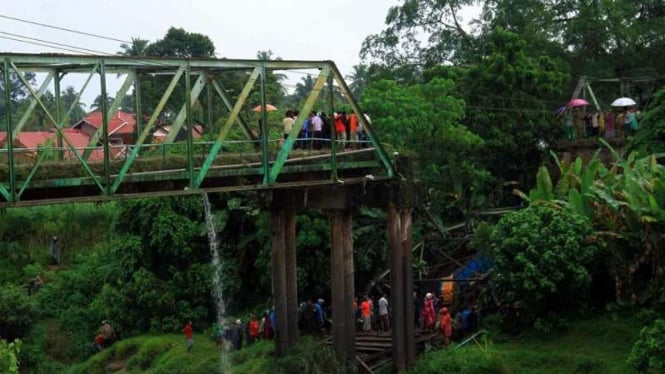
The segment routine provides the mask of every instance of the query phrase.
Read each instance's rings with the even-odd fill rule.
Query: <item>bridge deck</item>
[[[104,201],[149,196],[188,194],[203,192],[256,190],[275,188],[305,187],[339,183],[359,183],[371,180],[387,179],[373,148],[337,152],[336,159],[337,180],[331,179],[331,154],[329,150],[313,151],[294,150],[285,164],[278,183],[265,185],[260,153],[228,153],[217,157],[207,173],[207,177],[197,190],[188,189],[191,173],[187,168],[187,157],[177,155],[144,157],[136,159],[118,191],[111,195],[104,194],[95,181],[76,160],[46,162],[36,169],[29,163],[18,164],[14,169],[19,187],[27,181],[19,202],[1,201],[0,206],[21,206],[54,203],[66,203],[76,201]],[[88,165],[97,178],[103,175],[103,162],[88,161]],[[124,163],[123,159],[111,161],[111,183]],[[0,179],[6,179],[9,171],[6,165],[0,164]],[[196,158],[199,166],[203,158]],[[200,167],[195,167],[193,173],[197,173]]]

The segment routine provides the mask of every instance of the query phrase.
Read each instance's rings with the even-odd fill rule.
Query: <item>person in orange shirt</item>
[[[363,322],[363,332],[371,332],[371,320],[372,308],[372,304],[368,296],[365,296],[363,301],[360,307],[361,311],[361,315]]]
[[[444,342],[445,346],[449,346],[452,333],[452,319],[449,312],[447,307],[443,307],[441,310],[440,326],[441,326],[442,333],[444,337]]]
[[[358,134],[358,125],[359,123],[357,115],[354,113],[352,113],[348,115],[349,121],[349,137],[350,147],[356,149],[358,148],[359,142],[358,144],[359,139]]]
[[[335,126],[336,136],[337,140],[341,143],[342,147],[344,147],[347,140],[346,135],[346,127],[344,121],[344,117],[347,115],[343,112],[340,114],[335,114]]]

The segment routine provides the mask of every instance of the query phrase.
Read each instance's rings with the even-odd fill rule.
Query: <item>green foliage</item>
[[[453,81],[440,78],[435,78],[425,83],[405,85],[392,80],[383,80],[373,83],[364,91],[361,103],[363,108],[373,115],[373,126],[380,135],[382,140],[396,147],[401,152],[416,153],[416,175],[428,185],[430,199],[435,211],[456,210],[466,211],[484,205],[487,201],[486,197],[487,185],[491,178],[487,172],[478,166],[476,157],[482,148],[484,141],[460,123],[464,115],[464,102],[453,96],[455,85]]]
[[[21,340],[15,340],[9,344],[6,340],[0,339],[0,372],[10,374],[19,374],[19,362],[18,358],[20,353],[21,347]]]
[[[640,120],[642,127],[640,131],[632,138],[629,144],[629,149],[637,151],[644,156],[651,154],[665,153],[665,87],[656,92],[651,101],[648,108]]]
[[[445,351],[432,351],[419,358],[415,367],[408,373],[428,374],[445,373],[476,374],[474,373],[501,374],[506,374],[511,372],[506,367],[504,363],[494,354],[490,351],[485,352],[480,350],[475,347],[470,348],[454,349],[449,349]]]
[[[500,300],[509,303],[520,301],[526,305],[527,314],[525,321],[536,320],[538,326],[545,328],[544,321],[538,321],[539,318],[552,318],[551,314],[567,310],[583,302],[583,295],[587,293],[591,278],[587,267],[595,253],[597,247],[587,241],[592,233],[588,219],[579,215],[544,205],[533,205],[525,209],[505,215],[493,229],[490,240],[492,248],[490,253],[495,265],[496,291]]]
[[[5,339],[12,340],[19,338],[23,338],[30,330],[36,316],[33,300],[29,297],[25,289],[15,284],[4,284],[0,289],[0,336]]]
[[[649,326],[644,327],[640,333],[639,339],[635,343],[628,359],[628,363],[641,372],[650,372],[655,373],[665,371],[665,319],[659,319]]]
[[[346,372],[339,364],[332,349],[317,342],[308,337],[302,337],[296,346],[292,347],[284,356],[275,361],[275,366],[280,372],[285,373],[319,374],[323,373],[338,374],[342,374]]]

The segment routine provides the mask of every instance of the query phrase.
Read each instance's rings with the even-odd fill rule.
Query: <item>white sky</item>
[[[39,0],[5,1],[0,9],[0,15],[14,17],[51,25],[69,28],[129,41],[133,36],[153,41],[162,38],[170,26],[181,27],[190,32],[197,32],[209,36],[214,43],[219,57],[254,59],[258,50],[271,50],[282,59],[319,60],[334,60],[344,75],[348,74],[354,65],[359,63],[359,53],[364,37],[383,30],[385,17],[390,6],[399,4],[397,0],[244,0],[237,1],[187,0]],[[56,30],[0,18],[0,32],[17,34],[110,53],[118,52],[120,43]],[[0,51],[33,53],[48,52],[71,53],[0,38]],[[91,85],[82,101],[90,104],[98,90]],[[120,83],[109,81],[109,91],[112,96]],[[12,37],[1,33],[0,37]]]

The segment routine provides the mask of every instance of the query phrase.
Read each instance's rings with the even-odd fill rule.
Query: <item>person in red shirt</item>
[[[100,352],[104,347],[104,336],[101,332],[95,337],[94,344],[94,349],[96,352]]]
[[[436,317],[434,305],[433,294],[431,293],[427,293],[423,305],[422,314],[424,329],[431,332],[434,328],[435,324],[435,319]]]
[[[355,113],[351,113],[348,117],[349,121],[349,137],[348,141],[350,142],[350,148],[356,149],[359,148],[359,140],[358,131],[359,123],[357,115]]]
[[[258,321],[255,316],[256,315],[250,314],[250,319],[247,326],[247,344],[250,345],[259,338],[259,331],[260,325]]]
[[[360,306],[361,311],[361,315],[363,322],[363,332],[371,332],[371,320],[372,308],[372,304],[368,296],[365,296],[363,301]]]
[[[345,145],[347,140],[346,133],[346,126],[344,122],[345,122],[346,113],[343,112],[343,113],[335,115],[335,128],[337,139],[343,148]]]
[[[192,321],[190,320],[187,324],[182,330],[182,331],[185,335],[187,344],[187,349],[188,353],[191,353],[191,350],[193,346],[193,332]]]
[[[452,333],[452,319],[449,312],[447,307],[443,307],[441,310],[440,326],[441,326],[442,333],[444,337],[444,342],[445,346],[449,346]]]

